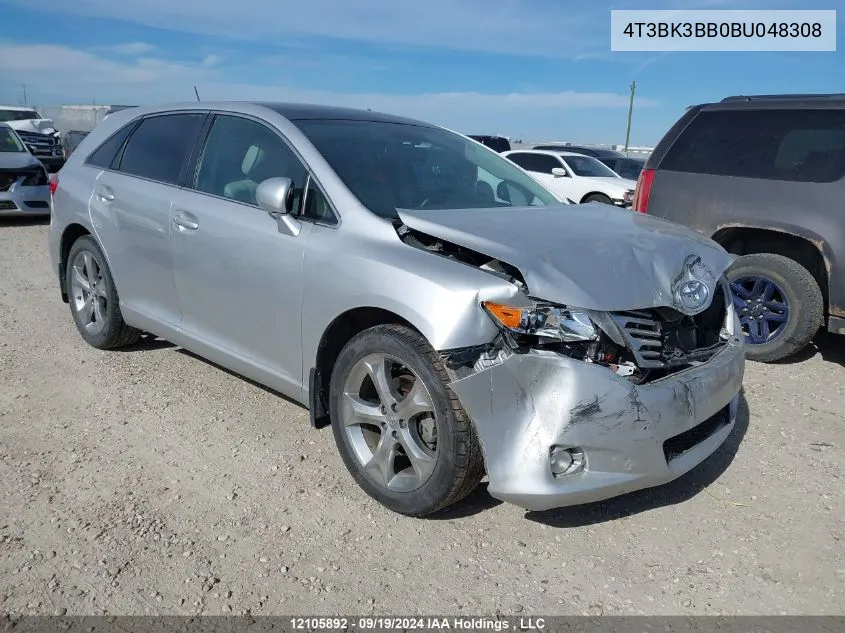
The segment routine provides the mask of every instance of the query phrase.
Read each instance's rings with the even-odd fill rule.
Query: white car
[[[631,207],[636,181],[623,178],[595,158],[575,153],[538,150],[514,150],[502,154],[527,172],[547,188],[552,190],[558,197],[566,198],[575,203],[598,202],[624,207]]]

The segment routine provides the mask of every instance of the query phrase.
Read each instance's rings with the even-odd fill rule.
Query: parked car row
[[[706,459],[732,433],[747,356],[762,360],[780,359],[805,345],[823,323],[844,333],[842,185],[845,180],[845,98],[732,98],[690,109],[662,140],[635,181],[624,179],[604,162],[626,157],[578,153],[570,145],[509,151],[491,137],[477,141],[423,122],[367,111],[290,104],[194,103],[168,108],[135,108],[111,114],[71,152],[55,184],[49,248],[61,295],[83,340],[100,349],[124,348],[146,333],[162,337],[306,405],[314,427],[331,424],[340,455],[352,477],[370,496],[398,513],[424,517],[465,497],[486,474],[490,495],[533,510],[590,502],[670,481]]]

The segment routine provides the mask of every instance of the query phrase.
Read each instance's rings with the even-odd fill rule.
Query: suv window
[[[182,171],[186,164],[194,143],[206,117],[206,113],[180,113],[151,116],[143,119],[129,139],[118,168],[121,172],[173,185],[180,184]]]
[[[336,223],[336,218],[325,196],[322,191],[316,184],[313,179],[309,179],[309,184],[301,217],[305,219],[332,224]]]
[[[194,186],[196,190],[257,207],[256,191],[259,184],[264,180],[275,177],[286,177],[292,179],[294,186],[294,199],[293,214],[298,212],[303,188],[306,183],[306,168],[294,153],[276,133],[266,126],[252,120],[235,116],[222,115],[216,117],[211,127],[198,166]]]
[[[797,109],[793,110],[751,110],[701,111],[669,149],[659,168],[682,172],[774,180],[823,183],[837,181],[845,176],[845,110],[826,110]]]
[[[542,173],[547,174],[551,174],[553,168],[562,167],[561,163],[554,157],[549,155],[539,154],[522,153],[508,156],[508,158],[527,171]]]
[[[112,167],[114,161],[120,149],[136,126],[138,121],[133,121],[117,131],[105,141],[93,152],[89,156],[86,161],[87,164],[104,169],[108,169]]]

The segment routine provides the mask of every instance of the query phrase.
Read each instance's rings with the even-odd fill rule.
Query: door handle
[[[115,197],[113,190],[107,186],[101,186],[97,188],[96,194],[99,199],[104,202],[110,202],[114,201]]]
[[[199,225],[196,219],[193,215],[186,212],[177,212],[174,216],[173,221],[175,225],[181,229],[192,231],[198,229]]]

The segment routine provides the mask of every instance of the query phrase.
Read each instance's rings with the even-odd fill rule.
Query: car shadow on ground
[[[742,391],[734,430],[719,449],[697,467],[672,482],[661,486],[638,491],[597,503],[580,505],[540,512],[529,512],[525,515],[527,519],[553,527],[562,528],[583,527],[627,517],[666,506],[680,504],[698,495],[718,480],[731,464],[746,433],[749,425],[750,413],[746,398]]]
[[[0,217],[0,228],[9,227],[23,227],[46,226],[50,224],[50,215],[45,216],[19,217],[18,216]]]
[[[834,363],[845,366],[845,336],[827,332],[820,332],[808,346],[793,356],[775,363],[775,364],[786,365],[798,364],[819,356],[825,361]]]
[[[204,363],[241,381],[245,382],[274,396],[282,399],[298,407],[308,414],[308,409],[298,402],[277,391],[222,366],[183,348],[176,348],[177,352],[198,361]]]
[[[173,343],[157,337],[155,335],[144,333],[137,342],[131,345],[110,350],[121,353],[143,352],[174,348],[176,347]]]

